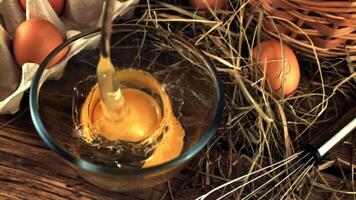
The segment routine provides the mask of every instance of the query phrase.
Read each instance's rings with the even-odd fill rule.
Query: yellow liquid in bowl
[[[138,70],[129,69],[118,71],[120,83],[122,83],[121,94],[125,102],[123,108],[119,109],[115,115],[115,120],[106,117],[102,104],[99,87],[94,86],[84,102],[81,110],[80,121],[82,125],[82,133],[85,140],[89,143],[99,135],[110,141],[118,141],[135,142],[139,144],[144,143],[155,143],[154,150],[152,154],[143,162],[143,167],[148,167],[161,164],[169,161],[179,156],[183,148],[184,142],[183,140],[185,133],[179,121],[174,114],[170,100],[166,92],[162,88],[158,81],[152,77],[149,73]],[[149,94],[139,88],[150,90],[160,96],[161,104]],[[125,83],[134,83],[136,87],[125,86]]]

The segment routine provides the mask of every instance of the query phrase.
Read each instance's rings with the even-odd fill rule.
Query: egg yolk
[[[82,126],[82,133],[85,140],[89,143],[95,139],[99,134],[108,140],[113,141],[117,140],[131,142],[140,142],[149,138],[151,142],[157,142],[155,149],[151,156],[145,162],[143,167],[149,167],[167,162],[179,156],[183,148],[184,143],[183,141],[185,133],[179,121],[175,116],[167,94],[161,89],[160,94],[163,103],[164,111],[162,111],[160,106],[154,98],[148,94],[138,89],[132,88],[120,88],[125,102],[125,108],[120,110],[121,113],[117,113],[118,118],[114,120],[108,119],[105,114],[102,104],[99,87],[96,84],[86,98],[82,107],[80,118]],[[131,77],[127,75],[133,75],[133,70],[121,71],[121,77]],[[151,86],[160,88],[157,81],[150,81]],[[144,75],[137,71],[136,78],[140,78],[140,76],[147,76],[147,73]],[[153,80],[146,77],[141,77],[141,80]]]

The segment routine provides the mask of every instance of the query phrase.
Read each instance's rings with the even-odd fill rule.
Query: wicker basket
[[[336,0],[332,1],[328,0],[319,0],[315,1],[307,0],[250,0],[250,4],[255,7],[260,7],[266,14],[263,20],[263,35],[268,38],[280,38],[305,56],[315,59],[312,42],[319,56],[328,58],[337,57],[343,57],[349,55],[356,55],[356,2],[353,0]]]

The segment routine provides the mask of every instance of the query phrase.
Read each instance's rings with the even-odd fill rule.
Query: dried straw
[[[224,84],[225,90],[225,112],[223,121],[215,137],[209,144],[199,158],[194,161],[184,173],[187,177],[181,187],[170,190],[161,199],[179,197],[179,193],[195,190],[191,198],[197,197],[220,184],[278,161],[300,149],[302,143],[320,133],[320,128],[331,123],[349,107],[356,105],[356,74],[355,70],[356,60],[354,56],[343,57],[331,60],[319,60],[317,50],[313,50],[314,62],[305,61],[303,57],[299,57],[302,74],[302,79],[298,90],[288,97],[282,98],[277,97],[270,92],[264,74],[259,71],[256,63],[252,58],[252,49],[262,41],[262,22],[266,14],[248,6],[248,0],[228,0],[228,10],[219,10],[209,9],[209,14],[192,8],[184,1],[151,1],[137,6],[136,17],[125,22],[130,23],[138,23],[150,25],[176,33],[193,43],[203,51],[214,63]],[[326,195],[330,198],[345,199],[355,195],[354,165],[356,139],[346,141],[342,146],[343,151],[333,151],[323,164],[307,175],[307,179],[301,182],[291,196],[291,199],[303,199]],[[229,196],[238,199],[242,193],[248,192],[250,188],[246,188]],[[215,195],[220,197],[224,190],[233,189],[232,184]],[[295,24],[285,19],[279,19],[297,28]],[[342,155],[346,155],[346,159],[339,159]],[[285,38],[280,37],[283,44]]]
[[[266,17],[273,18],[248,6],[248,0],[229,0],[227,10],[215,10],[211,7],[207,15],[202,11],[192,9],[189,5],[178,1],[173,1],[166,3],[159,1],[150,2],[146,5],[140,5],[139,18],[129,21],[151,25],[174,32],[189,40],[201,49],[215,64],[218,71],[224,82],[225,90],[225,112],[224,121],[215,138],[208,146],[203,154],[191,166],[187,172],[187,179],[179,191],[192,187],[196,188],[199,194],[222,183],[275,162],[297,151],[303,142],[320,133],[319,128],[326,124],[331,123],[346,109],[346,105],[355,106],[355,90],[356,86],[353,80],[356,76],[354,69],[356,59],[352,57],[329,60],[320,60],[314,48],[314,63],[299,57],[300,65],[302,69],[302,78],[299,89],[292,95],[285,98],[278,98],[270,92],[264,75],[258,70],[257,63],[252,60],[252,49],[261,42],[262,21]],[[339,179],[354,185],[350,178],[331,176],[323,171],[330,169],[337,171],[332,173],[350,173],[350,168],[340,167],[335,170],[336,154],[328,158],[322,168],[318,168],[312,173],[308,174],[308,179],[302,182],[292,194],[291,198],[300,199],[317,194],[320,189],[328,194],[340,198],[355,194],[354,187],[334,188],[326,183]],[[230,196],[237,199],[243,192],[249,192],[247,188]],[[278,18],[296,29],[299,27],[288,20]],[[285,38],[281,37],[280,43],[284,43]],[[352,149],[352,144],[346,146]]]

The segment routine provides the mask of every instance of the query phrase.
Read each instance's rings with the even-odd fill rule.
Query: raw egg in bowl
[[[180,126],[166,127],[161,128],[167,133],[185,133],[176,134],[161,135],[147,145],[137,139],[117,140],[111,131],[109,139],[97,135],[86,137],[86,133],[91,133],[85,123],[89,123],[92,119],[90,112],[96,112],[95,108],[98,101],[95,96],[96,78],[96,67],[99,60],[99,48],[84,49],[68,61],[63,76],[60,80],[47,81],[39,85],[44,70],[60,51],[73,42],[82,38],[99,36],[99,30],[80,34],[69,39],[51,53],[44,61],[36,73],[31,86],[30,95],[30,104],[31,116],[38,133],[48,146],[65,160],[87,181],[104,189],[118,191],[137,190],[153,186],[166,181],[177,173],[194,158],[213,136],[219,124],[223,110],[223,89],[214,67],[202,52],[186,40],[172,33],[149,26],[135,25],[114,25],[112,35],[111,60],[121,75],[120,84],[127,89],[124,95],[138,96],[154,100],[158,103],[152,103],[154,109],[161,110],[157,119],[162,119],[168,114],[175,117],[170,122]],[[147,73],[159,83],[162,93],[155,93],[150,86],[140,88],[138,82],[147,78]],[[177,151],[177,141],[182,141],[182,145],[178,155],[169,159],[164,157]],[[135,94],[130,88],[139,88],[141,92]],[[121,125],[115,131],[120,135],[123,130]],[[139,72],[140,76],[131,76],[131,72]],[[158,152],[156,159],[148,158]],[[136,109],[137,114],[144,109]],[[83,113],[88,113],[88,117],[83,117]],[[157,145],[162,141],[164,145]],[[169,100],[170,104],[165,104]]]

